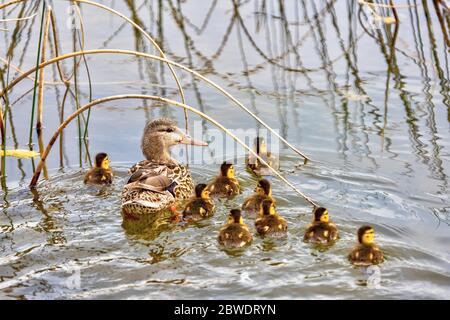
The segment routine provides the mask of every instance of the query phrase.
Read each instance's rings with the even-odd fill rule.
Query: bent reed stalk
[[[172,100],[156,96],[136,94],[128,94],[124,95],[117,95],[98,99],[81,107],[73,113],[61,124],[52,137],[44,152],[41,156],[41,160],[36,168],[34,175],[30,183],[31,188],[35,187],[39,179],[41,171],[50,152],[53,146],[60,134],[71,121],[72,121],[85,111],[93,107],[103,103],[117,100],[132,99],[139,99],[152,100],[166,103],[170,105],[176,106],[192,112],[212,123],[231,137],[271,170],[276,176],[290,187],[306,201],[314,207],[318,207],[318,204],[309,197],[303,193],[283,176],[247,145],[220,123],[204,113],[188,105]]]
[[[164,52],[153,38],[141,27],[132,20],[121,13],[105,5],[87,0],[66,0],[80,3],[84,3],[90,5],[100,8],[120,17],[130,24],[140,32],[141,32],[146,39],[151,43],[160,54],[163,58],[167,58]],[[168,63],[168,67],[173,76],[179,91],[182,102],[185,103],[185,98],[184,91],[181,85],[181,83],[172,66]],[[0,10],[13,4],[23,2],[29,0],[13,0],[4,4],[0,4]],[[188,115],[186,110],[185,112],[185,124],[186,132],[188,129]]]
[[[62,56],[51,59],[39,65],[39,69],[62,60],[81,55],[104,54],[125,54],[138,56],[161,61],[181,69],[201,79],[227,97],[239,107],[251,116],[289,147],[292,150],[304,158],[305,162],[310,160],[310,158],[304,154],[281,136],[260,118],[254,114],[246,107],[229,93],[217,84],[193,70],[185,66],[171,60],[157,56],[145,53],[128,50],[116,49],[98,49],[94,50],[88,50],[69,53]],[[32,68],[24,73],[20,76],[12,81],[11,84],[4,88],[0,93],[0,98],[14,86],[36,70],[36,68]]]
[[[36,127],[37,137],[38,141],[39,153],[42,154],[44,148],[43,135],[43,115],[44,93],[45,68],[39,70],[38,94]],[[44,31],[42,43],[41,58],[41,63],[46,62],[46,52],[49,35],[50,21],[51,23],[52,7],[48,6],[45,19],[44,27]],[[48,179],[48,173],[47,168],[45,165],[43,169],[45,178]]]

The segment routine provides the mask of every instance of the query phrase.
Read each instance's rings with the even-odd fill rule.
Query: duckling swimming
[[[260,216],[255,222],[255,226],[257,231],[259,235],[263,236],[267,236],[276,237],[285,236],[287,232],[287,223],[285,219],[280,216],[276,211],[275,206],[273,200],[267,199],[262,201],[260,208]]]
[[[247,226],[244,222],[242,217],[241,210],[237,209],[230,210],[227,223],[224,227],[222,227],[219,233],[218,240],[219,244],[225,247],[230,248],[241,248],[248,245],[252,242],[252,236]]]
[[[261,179],[258,183],[255,189],[255,193],[249,197],[245,200],[242,206],[242,210],[247,212],[251,214],[258,213],[260,210],[261,204],[263,200],[269,199],[273,200],[272,195],[272,189],[271,185],[269,181],[265,179]]]
[[[207,187],[210,192],[212,196],[226,197],[230,197],[236,195],[240,193],[240,188],[239,181],[235,177],[234,165],[224,162],[220,168],[220,173],[218,177],[216,177],[214,181],[210,184]]]
[[[162,118],[151,121],[147,124],[144,130],[141,146],[143,153],[147,160],[144,160],[134,165],[130,170],[131,176],[124,188],[122,194],[122,213],[125,218],[135,219],[139,214],[150,214],[162,211],[168,209],[178,200],[187,199],[192,196],[194,185],[191,175],[187,167],[180,164],[171,157],[169,149],[174,145],[183,144],[205,146],[208,144],[195,140],[181,131],[172,120],[166,118]]]
[[[357,234],[359,244],[355,247],[349,256],[349,260],[355,265],[362,266],[375,265],[380,263],[384,261],[384,257],[383,254],[374,241],[375,233],[374,229],[370,226],[366,226],[359,227]]]
[[[195,188],[195,198],[188,202],[183,212],[183,219],[186,221],[197,221],[207,217],[211,217],[214,213],[215,207],[213,200],[209,197],[210,191],[206,188],[206,184],[198,184]]]
[[[332,242],[338,238],[338,231],[334,223],[329,221],[328,209],[321,207],[319,207],[314,210],[313,217],[313,221],[311,225],[307,229],[304,236],[304,242],[327,243]]]
[[[272,153],[267,150],[267,146],[263,138],[258,136],[254,141],[253,151],[271,166],[272,168],[277,169],[278,167],[278,160]],[[246,160],[246,165],[248,169],[254,173],[259,176],[266,175],[271,175],[272,171],[264,164],[252,154],[249,154]]]
[[[84,178],[84,184],[103,185],[107,185],[112,183],[113,177],[113,172],[109,166],[110,162],[107,153],[98,153],[95,158],[95,163],[94,167],[89,170],[86,174]]]

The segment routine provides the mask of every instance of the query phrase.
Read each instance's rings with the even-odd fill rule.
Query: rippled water
[[[376,30],[369,36],[358,19],[358,2],[339,0],[330,8],[323,2],[284,2],[285,20],[278,1],[243,2],[239,7],[240,21],[231,1],[212,1],[201,8],[194,0],[181,3],[184,25],[173,18],[177,3],[153,1],[104,2],[129,16],[135,13],[150,32],[164,40],[164,48],[168,56],[199,71],[224,87],[313,159],[306,165],[288,149],[280,149],[282,174],[309,196],[329,208],[330,216],[340,229],[341,237],[333,247],[323,250],[301,242],[303,233],[311,219],[311,208],[286,185],[272,177],[279,212],[289,221],[288,239],[272,241],[255,237],[252,245],[240,254],[231,255],[218,247],[216,238],[230,208],[238,206],[253,190],[256,179],[245,171],[243,157],[237,157],[237,173],[245,192],[231,201],[221,201],[214,217],[194,225],[173,225],[165,214],[152,224],[123,227],[120,212],[120,192],[127,178],[127,169],[142,158],[139,148],[140,133],[146,121],[160,115],[174,117],[181,125],[183,117],[181,110],[166,108],[152,109],[151,104],[138,101],[114,102],[93,111],[89,133],[90,152],[107,151],[117,176],[111,188],[86,188],[81,181],[88,165],[84,160],[83,169],[77,167],[79,154],[76,123],[65,130],[64,168],[59,169],[59,151],[56,145],[48,161],[50,180],[42,182],[34,193],[27,186],[32,174],[32,161],[7,159],[7,186],[1,193],[0,298],[138,298],[161,299],[326,298],[335,299],[450,298],[450,199],[448,187],[450,136],[449,132],[448,51],[435,10],[430,3],[405,1],[401,4],[417,5],[416,9],[398,8],[400,22],[394,61],[389,73],[389,37],[382,26],[380,40]],[[127,93],[157,94],[179,99],[169,72],[158,64],[147,63],[125,56],[107,55],[87,58],[93,80],[94,98]],[[135,33],[119,19],[83,4],[88,48],[110,48],[137,49]],[[232,129],[256,127],[255,123],[213,90],[183,74],[182,78],[188,103],[200,108]],[[362,271],[349,265],[346,257],[355,243],[355,232],[362,223],[375,226],[377,240],[388,260],[380,266],[381,282],[375,286],[368,285]],[[13,106],[7,146],[26,147],[32,95],[30,94]],[[49,86],[46,91],[45,115],[45,141],[49,140],[59,122],[58,111],[64,86]],[[224,155],[215,154],[216,163],[194,163],[190,166],[195,182],[211,181]],[[65,1],[54,1],[64,52],[71,50],[71,32],[63,28],[67,6]],[[33,66],[37,31],[33,31],[21,69],[27,70]],[[17,41],[12,62],[20,65],[20,50],[29,40],[25,31]],[[82,72],[79,82],[83,104],[89,100],[86,74]],[[24,81],[12,92],[10,100],[17,99],[33,85]],[[4,57],[10,40],[1,40],[0,56]],[[214,127],[206,124],[205,139]],[[314,69],[307,72],[295,72],[293,68]],[[281,59],[267,61],[263,55]],[[212,16],[201,26],[209,11]]]

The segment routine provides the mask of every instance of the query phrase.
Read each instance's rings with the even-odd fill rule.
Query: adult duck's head
[[[144,156],[149,160],[162,163],[171,162],[171,157],[169,151],[170,147],[180,144],[207,146],[207,143],[195,140],[178,128],[176,124],[173,120],[166,118],[161,118],[149,122],[145,127],[141,145]]]

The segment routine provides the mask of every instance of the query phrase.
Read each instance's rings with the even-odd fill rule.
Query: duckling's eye
[[[172,128],[167,128],[166,131],[167,132],[169,133],[174,132],[174,129]]]

